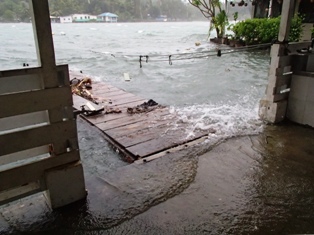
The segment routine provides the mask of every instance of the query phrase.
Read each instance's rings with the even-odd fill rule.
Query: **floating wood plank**
[[[178,120],[176,113],[171,113],[168,107],[151,106],[146,112],[137,106],[141,105],[148,100],[103,83],[98,82],[93,84],[92,94],[97,98],[106,109],[119,109],[122,113],[112,113],[106,114],[104,113],[94,117],[88,117],[84,116],[83,118],[103,132],[104,138],[128,158],[133,161],[139,158],[145,158],[182,145],[186,145],[186,143],[193,142],[207,135],[214,130],[202,131],[194,131],[193,135],[189,135],[186,131],[188,127],[187,124],[177,122]],[[139,110],[140,113],[128,114],[128,108],[132,108],[132,110]],[[173,123],[177,124],[175,129]]]
[[[187,135],[183,129],[177,131],[172,133],[173,134],[168,133],[158,137],[136,145],[127,148],[128,151],[134,153],[137,158],[141,157],[141,158],[149,156],[149,155],[157,153],[186,143],[193,140],[207,135],[209,133],[203,132],[194,133],[193,137],[187,138],[184,137]]]
[[[128,116],[122,118],[115,120],[117,119],[110,120],[98,125],[103,130],[108,130],[120,127],[127,126],[134,123],[138,123],[141,121],[149,120],[153,120],[157,118],[161,118],[159,117],[163,115],[169,114],[169,113],[168,109],[161,109],[160,112],[136,114],[132,115],[129,114]]]
[[[99,105],[96,104],[84,98],[77,95],[73,94],[73,107],[77,110],[82,110],[82,107],[84,107],[84,109],[88,111],[92,111],[96,112],[104,110],[103,106]]]
[[[131,80],[129,74],[128,73],[124,73],[124,77],[125,81],[130,81]]]

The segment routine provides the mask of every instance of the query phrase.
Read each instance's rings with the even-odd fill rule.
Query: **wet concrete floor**
[[[174,153],[145,164],[127,164],[119,159],[102,138],[100,133],[82,121],[78,120],[81,155],[84,166],[88,196],[86,200],[55,211],[50,210],[45,198],[42,194],[0,208],[0,234],[307,234],[314,234],[314,129],[288,123],[277,126],[267,126],[262,134],[255,136],[246,136],[229,139],[214,147],[203,144]]]

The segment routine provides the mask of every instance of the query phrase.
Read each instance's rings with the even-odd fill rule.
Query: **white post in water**
[[[265,96],[260,102],[259,116],[265,121],[272,123],[277,123],[283,120],[286,116],[288,94],[286,91],[289,86],[291,79],[291,74],[286,72],[291,72],[291,56],[289,56],[287,50],[289,33],[290,31],[290,26],[293,15],[293,9],[295,5],[295,0],[284,0],[283,3],[281,18],[280,28],[278,38],[278,43],[274,44],[271,49],[271,61],[268,76],[268,83]]]

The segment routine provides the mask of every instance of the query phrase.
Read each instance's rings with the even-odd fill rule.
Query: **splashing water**
[[[258,105],[255,99],[254,99],[248,94],[234,101],[218,104],[198,104],[180,108],[172,107],[171,111],[177,113],[179,118],[178,123],[182,122],[188,124],[186,131],[186,139],[194,135],[195,131],[199,130],[208,131],[214,130],[214,133],[210,133],[208,137],[209,141],[213,144],[227,138],[238,136],[259,134],[263,129],[263,123],[258,116]],[[175,123],[173,129],[175,129],[177,125]]]

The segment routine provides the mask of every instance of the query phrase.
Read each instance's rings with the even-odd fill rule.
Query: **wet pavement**
[[[78,120],[81,155],[85,173],[88,196],[86,200],[55,211],[50,210],[43,194],[0,208],[0,234],[306,234],[314,233],[314,129],[287,123],[277,126],[267,126],[261,135],[232,138],[214,146],[203,144],[174,153],[145,164],[128,164],[122,161],[104,140],[99,132],[82,121]]]

